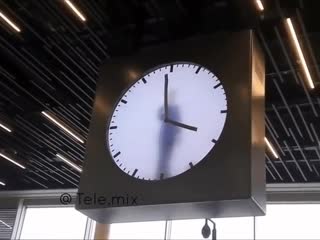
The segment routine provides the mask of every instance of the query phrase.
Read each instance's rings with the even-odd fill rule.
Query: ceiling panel
[[[0,152],[23,165],[25,170],[0,156],[0,180],[5,186],[0,185],[0,190],[58,188],[73,188],[78,186],[80,172],[56,155],[59,154],[72,163],[81,167],[84,161],[85,145],[60,128],[57,124],[49,120],[42,112],[44,111],[74,134],[85,141],[87,135],[100,65],[115,57],[133,53],[143,47],[198,34],[212,33],[223,30],[239,30],[245,28],[254,28],[266,55],[267,62],[266,85],[266,136],[276,151],[278,159],[268,149],[266,152],[266,169],[268,182],[320,182],[320,128],[319,70],[320,38],[317,9],[320,5],[319,1],[262,1],[266,10],[259,12],[255,0],[200,0],[196,1],[170,0],[91,0],[67,1],[27,0],[0,0],[0,12],[16,24],[20,31],[16,30],[0,17],[0,123],[12,130],[11,133],[0,127]],[[286,16],[292,19],[315,85],[315,89],[310,89],[284,22]],[[71,2],[81,13],[84,21],[71,9],[67,2]]]

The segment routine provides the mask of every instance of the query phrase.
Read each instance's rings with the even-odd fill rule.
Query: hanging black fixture
[[[209,238],[211,233],[212,237],[212,240],[216,240],[216,226],[215,222],[210,219],[205,219],[205,224],[202,229],[201,231],[202,233],[203,238]],[[211,229],[208,224],[208,220],[209,221],[213,224],[212,234],[211,232]]]

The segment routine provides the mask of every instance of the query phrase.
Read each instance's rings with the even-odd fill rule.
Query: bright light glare
[[[152,221],[148,222],[142,222],[120,223],[116,223],[111,225],[109,239],[115,239],[113,240],[120,239],[118,240],[131,239],[164,239],[165,227],[165,221]]]
[[[12,132],[12,130],[6,126],[0,123],[0,127],[9,132]]]
[[[276,239],[274,240],[289,239],[309,239],[307,240],[316,239],[320,239],[319,223],[320,205],[312,203],[314,204],[268,204],[266,211],[266,216],[256,217],[256,240],[269,240]]]
[[[78,166],[72,162],[61,155],[60,154],[56,154],[57,158],[58,157],[70,166],[80,172],[82,172],[82,169]]]
[[[25,169],[25,166],[22,165],[9,157],[1,153],[0,152],[0,156],[11,162],[16,165],[23,169]]]
[[[49,208],[37,207],[28,206],[26,209],[21,234],[19,239],[65,239],[85,239],[85,234],[87,219],[88,219],[85,215],[74,209],[74,207],[53,207]]]
[[[7,17],[0,11],[0,17],[15,30],[18,32],[21,32],[20,28]]]
[[[262,0],[256,0],[257,7],[258,7],[260,11],[263,11],[264,9],[264,7],[261,1]]]
[[[286,21],[288,27],[292,38],[302,65],[304,72],[307,78],[308,83],[310,88],[312,89],[314,88],[314,84],[312,79],[308,68],[306,62],[301,48],[299,42],[294,28],[292,22],[290,18],[287,18]]]
[[[50,120],[66,132],[70,135],[77,140],[82,143],[83,143],[85,142],[70,130],[66,127],[64,126],[52,116],[44,111],[41,112],[41,113]]]
[[[264,139],[267,145],[267,146],[270,150],[275,158],[279,158],[275,150],[267,138],[265,137]]]
[[[5,183],[0,181],[0,185],[5,186],[6,184]]]
[[[86,19],[83,15],[77,8],[78,7],[74,7],[76,6],[68,0],[65,0],[65,2],[76,14],[82,21],[86,21]]]

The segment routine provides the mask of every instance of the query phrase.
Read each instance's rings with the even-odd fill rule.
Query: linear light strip
[[[257,7],[258,7],[260,11],[264,11],[264,7],[261,1],[262,0],[256,0]]]
[[[290,18],[287,18],[286,21],[288,27],[295,46],[299,57],[302,64],[303,69],[305,74],[307,78],[308,83],[310,88],[312,89],[314,88],[314,84],[306,62],[304,56],[299,42],[294,28],[292,22]]]
[[[11,162],[16,165],[23,169],[27,168],[26,167],[19,163],[7,156],[1,153],[0,152],[0,156]]]
[[[12,130],[6,126],[0,123],[0,127],[9,132],[12,132]]]
[[[6,16],[0,11],[0,17],[15,30],[18,32],[21,32],[20,28],[14,23]]]
[[[6,184],[5,183],[0,181],[0,185],[5,186]]]
[[[65,0],[65,2],[76,14],[82,21],[86,21],[86,19],[83,15],[77,8],[73,3],[68,0]]]
[[[272,153],[275,158],[279,158],[279,157],[276,152],[275,150],[267,138],[265,137],[264,139],[267,145],[267,146]]]
[[[57,158],[58,157],[70,166],[76,170],[80,172],[82,172],[82,170],[79,166],[67,159],[61,155],[60,154],[56,154]]]
[[[12,229],[12,227],[3,221],[1,219],[0,222],[1,223],[7,227],[7,228]]]
[[[44,111],[40,112],[47,118],[52,121],[52,122],[58,126],[74,138],[83,144],[84,142],[83,140],[70,130],[58,121],[52,116]]]

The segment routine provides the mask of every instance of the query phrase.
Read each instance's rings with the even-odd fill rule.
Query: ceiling
[[[0,123],[12,129],[11,133],[0,128],[0,152],[24,165],[25,170],[0,156],[0,180],[7,185],[0,185],[0,190],[74,188],[78,186],[80,173],[55,155],[59,154],[81,167],[84,161],[85,145],[68,134],[43,115],[42,111],[48,112],[85,141],[87,137],[97,78],[101,64],[117,56],[131,54],[143,47],[198,34],[211,33],[222,30],[237,30],[247,28],[254,28],[265,52],[267,61],[266,86],[266,135],[279,157],[275,158],[269,148],[266,152],[266,163],[267,179],[268,183],[313,182],[320,182],[320,117],[319,78],[320,34],[318,12],[320,2],[316,0],[263,1],[264,11],[259,11],[254,0],[200,0],[194,1],[170,0],[78,0],[73,2],[87,20],[83,22],[63,0],[0,0],[0,11],[13,21],[20,28],[20,32],[16,31],[0,18]],[[300,43],[315,85],[315,89],[310,89],[294,47],[284,26],[286,17],[290,17],[295,25]]]

